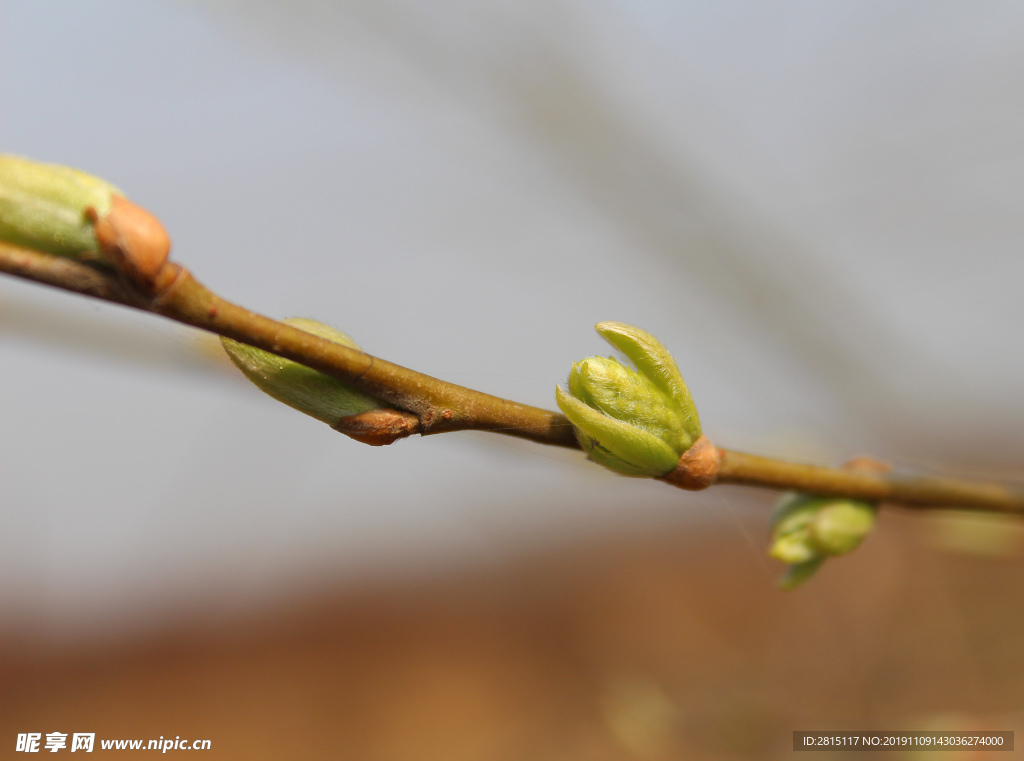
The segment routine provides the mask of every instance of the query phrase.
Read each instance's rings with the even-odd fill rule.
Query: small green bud
[[[794,588],[808,579],[829,556],[846,554],[856,548],[871,530],[875,521],[876,507],[869,503],[846,499],[820,497],[797,493],[789,493],[780,500],[772,515],[772,544],[768,554],[792,566],[779,584],[785,588]]]
[[[604,322],[596,326],[599,334],[633,361],[637,370],[630,369],[613,358],[591,357],[575,363],[570,372],[567,391],[556,387],[556,399],[559,407],[574,426],[579,442],[592,460],[623,475],[642,477],[659,477],[673,471],[681,455],[701,436],[700,422],[692,399],[674,360],[662,344],[646,331],[622,323]]]
[[[772,530],[772,545],[769,551],[771,556],[785,563],[796,564],[805,562],[821,554],[811,539],[811,526],[818,512],[825,503],[824,499],[797,493],[789,493],[782,498],[773,512],[771,520]]]
[[[280,401],[333,427],[343,418],[380,408],[391,408],[389,404],[355,389],[341,381],[321,372],[263,350],[222,337],[221,342],[230,359],[257,388]],[[330,326],[306,318],[287,318],[283,322],[315,335],[355,349],[360,348],[351,338]]]
[[[95,235],[94,226],[87,213],[90,208],[100,217],[108,214],[114,195],[123,196],[121,191],[106,181],[68,167],[38,163],[19,157],[4,155],[0,157],[0,239],[40,251],[77,258],[86,252],[99,252],[100,245]]]
[[[159,277],[168,258],[171,242],[160,221],[149,212],[126,199],[119,189],[105,181],[75,169],[57,165],[44,164],[13,156],[0,156],[0,240],[42,252],[112,267],[148,293],[158,290]]]
[[[821,510],[811,526],[812,540],[824,555],[839,555],[849,553],[860,544],[874,526],[876,515],[876,507],[867,503],[851,500],[833,500]]]

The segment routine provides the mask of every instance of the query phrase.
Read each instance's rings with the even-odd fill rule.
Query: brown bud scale
[[[358,441],[373,446],[385,446],[420,431],[420,422],[417,416],[408,412],[392,409],[375,409],[355,415],[344,417],[332,428]]]
[[[94,231],[101,250],[115,267],[122,272],[134,283],[149,293],[155,292],[157,278],[167,261],[171,245],[169,237],[159,220],[149,212],[121,196],[113,195],[109,212],[100,218],[92,208],[89,215],[94,224]]]
[[[680,458],[674,470],[659,479],[681,488],[695,491],[706,489],[714,483],[717,477],[720,461],[719,451],[706,436],[701,435],[690,448],[686,450]]]

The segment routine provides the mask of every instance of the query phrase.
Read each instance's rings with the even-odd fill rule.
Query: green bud
[[[791,564],[803,563],[821,554],[811,538],[811,525],[826,500],[812,496],[796,493],[789,493],[782,498],[773,512],[771,520],[772,530],[772,545],[768,553],[780,561]]]
[[[594,327],[601,336],[633,362],[641,374],[651,379],[676,406],[681,415],[683,428],[690,438],[690,444],[702,435],[701,427],[695,404],[674,359],[665,347],[651,334],[637,327],[615,322],[603,322]]]
[[[355,389],[341,381],[321,372],[263,350],[222,337],[221,342],[230,359],[258,388],[279,401],[332,426],[336,425],[342,418],[381,408],[391,408],[389,404]],[[283,322],[312,334],[355,349],[360,348],[351,338],[330,326],[306,318],[287,318]]]
[[[772,516],[772,544],[768,554],[792,566],[780,582],[784,588],[794,588],[808,579],[829,556],[846,554],[856,548],[871,530],[875,522],[876,507],[869,503],[846,499],[821,497],[791,492],[781,499]]]
[[[106,181],[68,167],[38,163],[19,157],[3,155],[0,159],[0,240],[49,253],[79,258],[88,251],[97,256],[100,248],[88,210],[92,209],[99,218],[109,213],[113,196],[124,196],[121,191]]]
[[[34,250],[112,267],[146,292],[153,294],[159,289],[159,277],[168,258],[171,242],[160,221],[149,212],[126,199],[118,188],[105,181],[69,167],[44,164],[13,156],[0,156],[0,240]]]
[[[828,555],[839,555],[848,553],[858,546],[874,526],[876,515],[876,507],[864,502],[852,500],[833,500],[822,508],[811,525],[812,540],[822,553]]]
[[[648,333],[636,327],[612,322],[603,322],[596,326],[599,334],[633,361],[637,370],[630,369],[613,358],[591,357],[573,364],[568,381],[568,392],[556,387],[556,399],[559,407],[574,426],[579,442],[592,460],[623,475],[642,477],[659,477],[673,471],[681,455],[701,436],[700,422],[692,399],[675,362],[664,346]]]

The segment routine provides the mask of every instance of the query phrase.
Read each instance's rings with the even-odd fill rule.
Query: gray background
[[[1024,355],[1021,351],[1024,202],[1024,7],[1016,3],[846,3],[502,2],[172,2],[0,0],[0,150],[101,174],[161,217],[174,239],[174,256],[220,294],[271,316],[308,316],[335,324],[377,355],[440,377],[546,408],[572,360],[607,351],[590,326],[603,319],[636,323],[655,333],[674,352],[698,402],[706,432],[721,445],[826,462],[867,451],[915,470],[1018,477],[1024,440]],[[532,543],[640,525],[738,519],[740,511],[765,510],[766,498],[728,487],[699,496],[612,476],[572,454],[484,434],[457,434],[368,449],[262,396],[216,359],[209,342],[176,325],[3,277],[0,302],[0,628],[47,637],[80,637],[152,626],[200,602],[217,615],[258,605],[314,582],[492,563]],[[764,536],[751,536],[751,553],[763,553]]]

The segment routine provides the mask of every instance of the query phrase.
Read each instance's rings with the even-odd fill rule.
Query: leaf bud
[[[874,504],[843,498],[828,498],[798,493],[789,493],[780,500],[772,515],[772,544],[769,551],[771,556],[791,565],[790,569],[779,583],[785,588],[794,588],[807,580],[828,557],[845,554],[856,548],[869,533],[875,523],[876,509]]]
[[[75,169],[58,165],[45,164],[14,156],[0,155],[0,240],[47,253],[64,256],[85,262],[106,264],[123,273],[133,282],[150,292],[168,257],[171,242],[161,223],[152,214],[126,199],[120,190],[106,181]]]
[[[390,406],[385,402],[355,389],[340,380],[296,362],[222,336],[221,342],[230,359],[255,386],[275,399],[332,426],[336,426],[343,418]],[[327,325],[307,318],[286,318],[283,322],[317,336],[356,349],[360,348],[349,336]]]
[[[578,441],[592,460],[623,475],[639,477],[661,477],[672,471],[682,455],[701,435],[700,422],[692,399],[674,360],[662,344],[650,334],[636,327],[614,322],[603,322],[596,326],[598,333],[634,363],[636,371],[613,358],[591,357],[575,363],[570,372],[567,391],[556,387],[557,405],[574,426]]]

